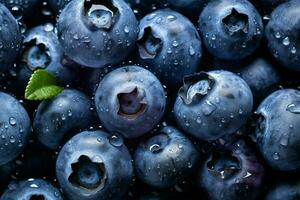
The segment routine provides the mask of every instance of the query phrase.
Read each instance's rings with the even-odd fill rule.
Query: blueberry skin
[[[12,182],[8,187],[8,188],[3,194],[0,199],[1,200],[31,200],[35,199],[56,200],[63,200],[63,198],[59,190],[46,181],[39,179],[29,179],[25,181],[16,182],[18,183]]]
[[[23,95],[26,86],[34,70],[41,68],[46,70],[56,76],[61,85],[71,84],[74,78],[74,73],[72,69],[68,66],[64,66],[64,56],[63,51],[59,43],[57,35],[54,32],[54,27],[49,24],[35,27],[26,32],[24,38],[22,46],[22,51],[19,57],[19,61],[16,70],[16,83],[18,87],[18,90],[21,90]]]
[[[49,0],[47,1],[49,5],[55,13],[57,13],[61,12],[64,7],[71,1],[73,0]]]
[[[17,19],[24,17],[29,17],[35,10],[40,2],[39,0],[0,0],[0,3],[4,4],[12,13]]]
[[[260,43],[263,33],[263,26],[261,17],[253,5],[246,0],[216,0],[214,1],[210,1],[204,9],[200,16],[199,21],[200,31],[205,45],[210,54],[218,58],[226,60],[240,60],[250,55],[256,50]]]
[[[283,200],[281,199],[288,200],[294,200],[299,199],[300,193],[299,182],[298,184],[292,183],[279,183],[281,184],[277,184],[272,188],[271,189],[266,196],[265,200]]]
[[[263,58],[258,58],[253,60],[248,64],[244,67],[236,71],[241,77],[241,78],[245,80],[249,86],[253,94],[255,102],[261,100],[269,95],[275,89],[275,85],[279,83],[281,79],[280,77],[280,73],[274,67],[274,66],[265,59]]]
[[[227,71],[219,71],[203,72],[185,77],[183,87],[180,88],[174,107],[174,112],[177,123],[184,131],[199,139],[206,140],[215,140],[226,135],[235,133],[241,126],[245,124],[252,111],[253,101],[251,90],[245,81],[235,74]]]
[[[189,139],[184,136],[181,132],[176,129],[172,127],[164,127],[158,134],[152,137],[139,145],[135,152],[134,158],[135,162],[135,168],[137,173],[137,177],[145,183],[151,186],[161,188],[166,188],[174,186],[178,183],[182,182],[194,172],[195,172],[199,158],[199,154],[194,146]]]
[[[259,117],[257,122],[256,135],[257,144],[262,154],[266,160],[273,168],[284,171],[292,171],[300,168],[300,159],[299,155],[300,143],[300,138],[298,132],[300,126],[299,103],[300,93],[298,90],[290,89],[283,89],[275,92],[270,95],[261,103],[256,112]]]
[[[98,86],[95,96],[95,103],[98,115],[103,126],[111,132],[120,134],[127,138],[139,137],[153,129],[159,122],[163,116],[166,104],[166,99],[163,87],[157,78],[152,73],[145,69],[134,65],[130,65],[119,68],[107,74]]]
[[[163,6],[160,0],[146,0],[148,1],[142,0],[125,0],[125,2],[129,4],[132,9],[139,20],[149,13],[159,8],[163,7]]]
[[[91,109],[93,108],[91,99],[81,92],[76,90],[66,89],[61,93],[53,99],[44,101],[38,106],[37,111],[34,117],[33,126],[34,131],[38,138],[41,143],[48,148],[54,150],[58,148],[63,141],[64,137],[68,136],[81,129],[87,128],[94,123],[94,114]]]
[[[277,6],[283,3],[289,1],[287,0],[250,0],[250,2],[254,4],[257,9],[263,14],[268,14],[274,10]]]
[[[201,12],[207,1],[208,0],[163,0],[164,3],[167,3],[168,6],[173,9],[184,14],[193,18],[198,18],[199,14]]]
[[[87,67],[98,68],[104,67],[104,66],[118,63],[128,56],[133,49],[137,39],[138,29],[138,23],[134,14],[130,7],[122,0],[102,1],[98,1],[77,0],[73,0],[65,7],[60,15],[58,22],[58,35],[65,52],[68,56],[76,62]],[[97,17],[97,14],[101,16],[100,21]]]
[[[6,187],[7,182],[9,181],[11,177],[10,177],[12,173],[15,168],[14,162],[12,162],[14,161],[10,162],[6,164],[0,166],[0,189],[1,191],[4,186]]]
[[[6,164],[18,156],[22,151],[24,147],[27,142],[30,132],[31,123],[27,112],[17,99],[5,93],[0,92],[0,122],[1,126],[0,131],[1,138],[0,143],[0,165]]]
[[[0,4],[0,40],[1,41],[0,46],[0,70],[1,72],[6,70],[10,68],[15,61],[20,48],[21,40],[21,34],[16,20],[7,8],[2,4]]]
[[[259,160],[254,152],[243,140],[240,140],[230,147],[231,148],[216,151],[211,153],[206,161],[204,162],[199,171],[198,182],[199,186],[206,192],[210,200],[254,200],[260,193],[264,178],[265,171],[263,165]]]
[[[114,135],[110,135],[102,131],[94,131],[92,132],[82,132],[72,138],[62,149],[57,159],[56,170],[57,178],[63,190],[70,199],[75,200],[96,200],[117,199],[121,199],[127,191],[133,172],[133,168],[130,155],[125,145],[124,145],[121,137]]]
[[[300,20],[300,1],[296,0],[292,0],[282,4],[275,9],[271,14],[271,18],[268,23],[265,30],[265,35],[267,42],[269,50],[275,59],[279,62],[286,68],[293,70],[300,71],[300,66],[299,62],[300,50],[298,43],[300,37],[297,33],[300,28],[300,24],[296,23]]]
[[[187,18],[180,14],[169,9],[163,9],[151,13],[145,16],[140,22],[139,26],[140,30],[137,44],[138,48],[137,57],[136,55],[137,62],[145,66],[149,66],[149,70],[153,72],[163,83],[170,87],[178,86],[182,81],[183,77],[196,72],[202,56],[201,39],[195,27]]]

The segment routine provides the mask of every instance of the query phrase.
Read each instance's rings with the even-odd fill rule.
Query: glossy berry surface
[[[264,168],[262,164],[259,160],[254,152],[247,145],[244,141],[238,141],[229,148],[222,149],[215,152],[213,151],[200,169],[199,173],[198,182],[200,186],[204,188],[208,195],[209,199],[216,200],[222,199],[226,200],[235,199],[245,199],[249,200],[251,199],[255,199],[259,193],[258,189],[259,190],[263,184],[264,172]]]
[[[137,66],[126,66],[117,69],[109,73],[100,83],[95,95],[95,103],[98,115],[103,126],[111,132],[120,134],[127,138],[132,138],[140,136],[152,130],[159,122],[163,116],[166,104],[166,99],[163,87],[157,78],[152,73],[145,69]]]
[[[196,72],[202,55],[201,39],[194,25],[184,16],[178,13],[168,9],[164,9],[153,12],[145,16],[140,22],[139,28],[140,30],[137,43],[138,47],[137,58],[137,62],[144,66],[148,66],[148,69],[154,73],[165,85],[172,87],[180,85],[184,76],[191,74]]]
[[[17,22],[13,15],[10,12],[3,4],[0,4],[0,22],[1,26],[0,37],[1,42],[0,49],[0,71],[4,71],[8,69],[12,65],[15,60],[20,48],[21,44],[21,36],[19,27]]]
[[[300,165],[300,54],[300,0],[0,0],[0,200],[280,200],[300,200]]]
[[[179,126],[188,133],[202,140],[215,140],[225,135],[234,133],[236,131],[244,124],[245,124],[252,111],[253,99],[251,90],[245,81],[233,73],[226,71],[213,71],[209,72],[204,72],[188,76],[184,80],[184,84],[180,89],[174,107],[174,112],[176,120]]]
[[[18,86],[19,86],[18,90],[24,91],[25,87],[29,80],[33,72],[37,69],[45,69],[57,77],[59,81],[63,84],[70,84],[74,77],[73,71],[70,67],[64,66],[64,57],[63,53],[62,48],[58,40],[57,34],[54,31],[53,25],[46,25],[35,27],[25,32],[24,37],[22,44],[22,48],[21,52],[19,56],[19,62],[16,68],[16,76],[15,78]]]
[[[24,200],[34,200],[34,199],[38,200],[42,199],[51,200],[63,200],[63,198],[59,190],[46,181],[38,179],[29,179],[25,181],[21,181],[17,183],[12,183],[9,185],[9,189],[5,191],[3,195],[0,198],[2,200],[13,200],[17,199]]]
[[[265,35],[266,37],[269,50],[276,60],[282,64],[286,68],[299,71],[300,70],[299,61],[299,55],[300,49],[298,41],[299,41],[299,36],[296,32],[299,30],[300,26],[297,22],[300,19],[298,14],[300,6],[300,2],[296,0],[294,1],[289,1],[280,5],[272,12],[270,20],[266,27]]]
[[[78,130],[83,129],[87,129],[95,123],[92,103],[90,99],[84,94],[76,90],[65,90],[60,94],[56,97],[50,101],[44,101],[38,106],[37,111],[34,117],[33,126],[34,131],[38,138],[41,143],[47,147],[51,149],[57,149],[62,142],[66,139],[77,133]]]
[[[103,1],[91,0],[74,0],[63,9],[58,21],[58,33],[60,41],[67,55],[75,61],[82,65],[95,68],[100,68],[109,65],[118,63],[128,56],[130,52],[133,48],[137,38],[138,28],[138,23],[134,14],[130,7],[122,0],[107,0]],[[82,9],[85,12],[81,12]]]
[[[27,112],[19,101],[13,97],[6,93],[0,92],[0,107],[1,111],[0,116],[1,127],[0,132],[1,137],[0,144],[0,165],[5,164],[17,157],[21,153],[25,146],[28,140],[30,132],[31,124],[30,119]]]
[[[173,186],[189,177],[196,169],[199,158],[199,154],[193,144],[179,131],[172,127],[164,127],[158,134],[152,137],[143,143],[139,145],[134,155],[135,165],[137,172],[137,176],[144,182],[152,186],[160,188],[169,187]]]
[[[69,198],[74,200],[89,199],[93,199],[98,200],[103,199],[115,199],[122,198],[128,187],[133,172],[133,168],[130,155],[121,137],[114,135],[110,135],[102,131],[95,131],[91,132],[84,132],[80,133],[67,142],[59,154],[56,165],[56,173],[60,184]]]
[[[238,60],[246,57],[253,53],[259,45],[263,34],[263,26],[261,17],[253,5],[248,0],[216,0],[214,1],[210,1],[204,9],[200,16],[199,21],[200,30],[205,46],[210,53],[216,57],[227,60]]]
[[[273,93],[269,96],[261,103],[256,112],[258,118],[256,128],[256,132],[257,143],[262,154],[270,165],[277,169],[286,171],[299,169],[300,165],[298,157],[297,149],[299,145],[297,131],[299,124],[298,100],[300,96],[300,92],[298,90],[288,89],[280,90]]]

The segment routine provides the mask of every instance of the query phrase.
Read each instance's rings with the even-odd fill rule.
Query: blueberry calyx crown
[[[84,8],[87,19],[89,25],[96,29],[104,29],[108,30],[112,27],[116,20],[116,18],[118,14],[118,10],[113,4],[112,0],[85,0],[84,3]]]
[[[224,27],[226,32],[231,36],[235,35],[239,35],[242,36],[248,33],[249,25],[249,19],[247,15],[239,12],[234,8],[232,8],[230,12],[226,17],[222,19],[223,27]]]
[[[144,90],[137,87],[130,87],[123,91],[124,92],[118,94],[117,96],[118,104],[118,115],[120,115],[126,118],[131,119],[136,119],[137,117],[145,112],[147,108],[146,94],[145,94]]]
[[[204,72],[200,72],[192,75],[185,76],[183,80],[183,85],[179,90],[178,94],[184,102],[185,104],[189,105],[194,103],[200,100],[207,95],[209,91],[214,87],[215,81],[210,75]]]
[[[45,200],[45,199],[44,195],[39,195],[35,194],[31,196],[29,200]]]
[[[106,171],[105,167],[103,162],[94,162],[87,156],[84,155],[80,156],[77,162],[71,165],[72,171],[68,179],[70,183],[77,187],[82,188],[87,190],[102,189],[104,186],[107,178]]]
[[[162,47],[162,40],[155,36],[153,31],[151,27],[146,27],[141,35],[140,35],[137,43],[139,51],[139,54],[142,59],[151,59],[155,58],[161,49]]]
[[[51,56],[49,51],[45,44],[41,43],[38,43],[36,39],[34,39],[26,43],[24,43],[24,50],[22,56],[22,62],[25,63],[28,68],[33,71],[37,69],[38,68],[45,68],[50,64],[51,60]]]
[[[233,155],[229,152],[214,152],[211,157],[207,164],[208,171],[209,171],[211,175],[222,180],[230,179],[231,178],[237,174],[241,169],[241,164],[238,158]]]

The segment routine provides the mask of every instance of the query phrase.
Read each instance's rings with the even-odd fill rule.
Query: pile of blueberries
[[[0,200],[200,200],[300,200],[300,0],[0,0]]]

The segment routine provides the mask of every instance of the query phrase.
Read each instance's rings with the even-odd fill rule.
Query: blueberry
[[[21,181],[16,183],[14,182],[9,185],[8,188],[1,197],[0,200],[63,200],[63,198],[59,190],[46,181],[39,179],[29,179],[25,181]]]
[[[266,37],[269,50],[275,59],[281,63],[285,67],[292,70],[300,71],[299,57],[300,55],[300,48],[299,43],[300,37],[298,33],[300,28],[300,24],[296,22],[300,19],[300,1],[296,0],[292,0],[282,4],[279,6],[272,12],[270,20],[266,27],[265,33],[265,37]]]
[[[199,65],[202,53],[201,44],[201,40],[195,27],[186,17],[178,13],[168,9],[156,11],[145,16],[140,22],[139,28],[140,28],[137,45],[138,45],[137,62],[146,66],[149,66],[149,70],[153,72],[162,82],[162,83],[172,87],[177,86],[181,83],[183,76],[190,74],[195,73]]]
[[[24,17],[29,17],[35,10],[40,2],[39,0],[0,0],[0,3],[4,4],[7,8],[9,8],[12,14],[18,19],[20,19]]]
[[[18,64],[16,71],[16,80],[18,88],[23,94],[26,86],[33,71],[40,68],[45,69],[49,72],[56,76],[59,82],[64,85],[69,84],[73,81],[74,73],[70,67],[64,66],[64,58],[62,49],[59,43],[57,35],[54,32],[54,27],[50,24],[41,26],[35,27],[26,32],[22,47],[22,51],[19,57]]]
[[[72,0],[63,10],[58,21],[58,35],[65,52],[71,59],[82,65],[95,68],[100,68],[107,65],[116,64],[126,58],[134,47],[137,38],[138,30],[138,23],[130,7],[122,0],[105,0],[101,1],[95,0]]]
[[[0,71],[4,71],[10,68],[15,61],[20,48],[21,40],[21,34],[16,20],[6,7],[2,4],[0,4],[0,42]]]
[[[73,137],[62,149],[57,159],[56,170],[58,180],[62,188],[68,197],[73,200],[84,200],[82,199],[97,200],[121,199],[127,191],[133,172],[133,168],[130,155],[125,145],[124,145],[121,137],[114,135],[110,135],[102,131],[96,131],[92,132],[83,132]]]
[[[125,2],[127,2],[133,10],[135,14],[138,18],[142,18],[143,17],[147,14],[157,9],[158,8],[162,7],[161,2],[160,0],[125,0]]]
[[[0,138],[1,136],[0,145],[0,165],[5,164],[17,157],[22,151],[26,143],[27,143],[28,137],[30,133],[30,129],[31,125],[29,116],[28,116],[27,112],[21,104],[13,97],[5,93],[0,92],[0,111],[1,109],[0,118]]]
[[[290,171],[300,169],[300,159],[299,155],[300,143],[300,138],[298,132],[300,125],[300,100],[299,102],[300,94],[299,90],[289,89],[282,89],[284,90],[279,90],[273,93],[269,96],[261,103],[256,112],[258,116],[256,131],[256,136],[257,144],[262,154],[268,163],[274,168],[279,170]]]
[[[268,14],[274,10],[277,6],[283,3],[289,1],[287,0],[250,0],[250,2],[251,2],[255,5],[258,10],[262,12],[262,14]]]
[[[280,81],[280,75],[276,68],[270,63],[265,59],[263,58],[256,58],[258,59],[250,60],[252,61],[242,68],[235,71],[247,82],[247,83],[251,89],[252,93],[253,93],[254,99],[256,102],[261,100],[267,96],[273,91],[274,91],[275,87]]]
[[[198,17],[206,3],[207,0],[163,0],[162,2],[166,3],[169,7],[175,10],[193,18],[198,18]]]
[[[254,52],[257,48],[263,35],[263,26],[261,17],[253,5],[246,0],[216,0],[214,1],[210,1],[204,9],[200,16],[199,23],[200,29],[204,43],[207,49],[213,56],[227,60],[239,60],[248,56]]]
[[[299,199],[300,193],[299,182],[298,184],[292,183],[279,183],[281,184],[277,184],[273,187],[271,189],[266,196],[265,200],[283,200],[281,199],[288,200],[294,200]]]
[[[183,181],[188,177],[195,171],[199,157],[199,154],[191,142],[179,131],[172,127],[164,127],[158,134],[152,137],[146,141],[140,144],[138,148],[136,149],[134,157],[137,176],[140,179],[144,182],[152,186],[162,188],[171,187]]]
[[[232,73],[227,71],[212,71],[207,73],[203,72],[185,77],[184,84],[179,90],[177,99],[174,106],[174,113],[178,124],[183,130],[199,139],[208,140],[215,140],[225,135],[231,134],[238,130],[241,126],[245,124],[252,111],[253,99],[251,91],[249,87],[243,79]]]
[[[67,89],[51,100],[44,101],[40,104],[35,115],[33,123],[33,127],[34,131],[38,138],[41,143],[47,147],[54,150],[58,148],[66,137],[69,137],[77,131],[81,129],[85,129],[92,125],[94,121],[94,115],[91,109],[93,109],[92,103],[90,99],[84,94],[76,90]]]
[[[100,83],[95,95],[95,99],[96,107],[100,120],[105,128],[109,130],[110,132],[122,134],[125,138],[131,138],[140,136],[148,132],[156,126],[163,116],[166,104],[166,99],[163,87],[157,78],[149,71],[143,68],[131,65],[119,68],[111,72],[107,75],[104,78]]]
[[[4,185],[10,180],[10,177],[14,169],[14,163],[12,162],[10,162],[6,164],[0,166],[0,191]]]
[[[264,167],[253,151],[244,141],[240,140],[229,148],[212,152],[200,168],[198,180],[199,185],[204,189],[210,200],[254,200],[258,196],[263,185],[264,173]]]
[[[50,6],[55,13],[57,13],[61,12],[61,10],[72,0],[48,0],[48,2]]]

